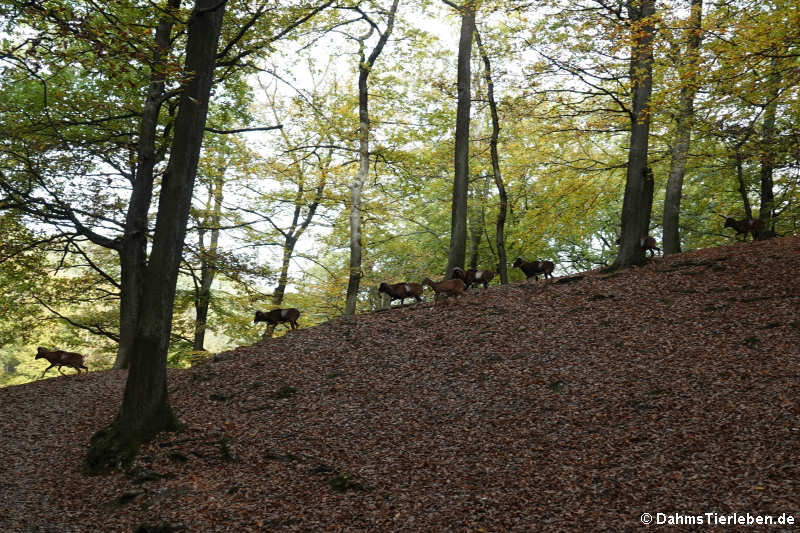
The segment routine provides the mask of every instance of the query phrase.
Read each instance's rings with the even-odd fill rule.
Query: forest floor
[[[798,531],[800,511],[800,238],[786,238],[683,253],[610,275],[597,272],[547,281],[530,281],[472,291],[460,300],[423,304],[342,319],[218,355],[193,369],[169,371],[170,400],[187,431],[163,435],[142,450],[129,473],[84,478],[80,468],[92,433],[110,422],[120,406],[126,375],[124,371],[93,372],[0,389],[0,532],[306,531],[488,531],[645,531],[642,514],[651,513],[653,530]],[[794,525],[745,525],[765,517],[794,520]],[[700,520],[702,527],[674,526]]]

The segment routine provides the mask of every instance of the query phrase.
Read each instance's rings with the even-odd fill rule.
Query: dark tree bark
[[[281,232],[284,238],[283,257],[277,285],[273,293],[272,304],[279,307],[283,301],[288,280],[288,270],[295,246],[312,221],[322,199],[327,180],[323,169],[323,175],[318,182],[312,199],[305,214],[301,220],[302,199],[304,192],[302,175],[300,177],[293,215],[292,222],[287,230]]]
[[[125,228],[120,250],[121,285],[120,298],[120,341],[113,369],[129,368],[138,314],[147,255],[148,214],[152,200],[154,176],[154,169],[158,159],[156,151],[156,133],[160,111],[164,101],[165,77],[165,62],[171,46],[174,17],[180,5],[181,0],[169,0],[168,11],[160,20],[155,33],[155,46],[151,62],[151,79],[141,117],[137,147],[137,165],[125,222]]]
[[[285,231],[280,231],[284,237],[283,256],[277,285],[273,293],[272,302],[273,306],[280,307],[284,299],[286,287],[288,283],[288,271],[295,247],[299,239],[308,227],[313,219],[322,197],[325,185],[325,178],[322,178],[317,187],[314,199],[310,205],[308,210],[302,221],[298,223],[300,214],[300,206],[299,201],[302,194],[302,186],[298,190],[298,197],[291,226]],[[268,325],[263,336],[265,338],[271,337],[274,332],[276,325]]]
[[[473,269],[478,269],[480,250],[480,244],[481,238],[485,230],[484,223],[483,201],[476,207],[472,201],[473,207],[469,210],[468,221],[469,247],[469,255],[468,268]],[[476,190],[477,184],[474,184],[472,190],[472,198],[474,199],[479,193],[485,200],[486,190],[480,193]]]
[[[140,307],[148,311],[140,313],[132,348],[137,357],[132,358],[121,409],[114,422],[93,436],[84,466],[87,473],[98,473],[130,464],[141,443],[148,441],[158,432],[178,429],[179,425],[168,400],[166,377],[166,359],[178,272],[185,236],[195,177],[206,119],[219,39],[226,2],[216,0],[197,0],[189,21],[184,72],[189,76],[182,92],[169,162],[162,184],[152,248],[145,276]]]
[[[655,0],[628,0],[627,7],[632,39],[630,74],[633,90],[633,105],[630,114],[631,130],[625,192],[623,201],[621,243],[617,257],[611,269],[643,264],[645,257],[644,251],[641,246],[641,239],[648,235],[652,201],[652,191],[647,184],[647,166],[650,118],[650,99],[652,91],[653,42],[654,28]]]
[[[770,94],[770,98],[766,105],[761,135],[762,149],[760,175],[760,200],[759,219],[764,222],[765,231],[759,237],[774,235],[773,230],[773,217],[775,206],[773,182],[775,144],[775,132],[777,109],[779,94],[776,71],[777,61],[774,57],[771,64],[772,69],[771,80],[774,84]]]
[[[483,47],[479,32],[476,29],[475,34],[476,42],[484,64],[487,87],[487,92],[492,124],[492,130],[490,140],[490,151],[493,173],[493,178],[498,191],[499,201],[498,212],[496,222],[496,242],[498,258],[498,268],[501,284],[508,284],[508,264],[505,243],[504,232],[508,206],[508,200],[499,164],[498,140],[500,128],[496,102],[494,96],[494,87],[490,60],[488,55]]]
[[[468,1],[464,5],[456,7],[453,3],[446,2],[460,11],[461,17],[461,27],[458,51],[457,82],[458,97],[455,136],[454,163],[454,176],[451,215],[451,234],[446,277],[451,277],[454,267],[464,268],[467,239],[467,204],[469,169],[469,146],[471,95],[471,56],[473,35],[475,30],[475,6],[473,1]]]
[[[370,33],[359,39],[360,45],[359,78],[358,82],[359,98],[359,152],[360,166],[357,176],[350,185],[350,245],[349,276],[344,315],[351,315],[355,314],[362,270],[362,255],[361,194],[369,173],[369,144],[370,124],[368,106],[368,78],[375,61],[382,51],[392,31],[399,0],[394,0],[387,19],[386,28],[380,35],[379,39],[368,58],[364,56],[364,42],[371,32],[379,28],[369,18],[365,17],[371,25]]]
[[[697,89],[693,82],[699,62],[699,51],[702,38],[702,0],[692,0],[687,33],[686,60],[678,67],[681,71],[681,89],[678,114],[676,120],[676,137],[671,152],[670,171],[666,188],[663,216],[663,229],[662,246],[664,255],[682,252],[679,229],[680,207],[685,170],[694,122],[694,101]]]

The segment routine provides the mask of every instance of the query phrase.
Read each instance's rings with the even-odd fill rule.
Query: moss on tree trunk
[[[170,408],[166,412],[162,412],[152,419],[147,428],[141,428],[134,431],[126,430],[116,421],[95,433],[90,440],[90,446],[83,465],[83,473],[90,476],[104,474],[116,471],[128,471],[142,444],[151,440],[159,433],[163,431],[180,431],[185,427],[175,417]]]

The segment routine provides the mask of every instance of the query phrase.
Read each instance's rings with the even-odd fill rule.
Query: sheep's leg
[[[65,375],[61,369],[61,368],[60,364],[57,368],[57,369],[62,376]]]
[[[52,364],[44,370],[41,376],[42,378],[46,373],[46,372],[55,366],[56,366],[54,362],[53,364]]]

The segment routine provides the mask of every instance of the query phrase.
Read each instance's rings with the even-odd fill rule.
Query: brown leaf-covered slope
[[[570,281],[526,282],[474,291],[459,301],[411,306],[333,322],[223,354],[203,365],[169,374],[170,398],[187,431],[165,435],[143,449],[131,473],[88,478],[79,473],[91,433],[111,420],[121,402],[125,373],[112,371],[57,378],[0,390],[0,531],[133,531],[141,525],[171,525],[186,531],[642,531],[641,513],[735,513],[800,515],[800,237],[685,253],[616,274],[587,273]]]

